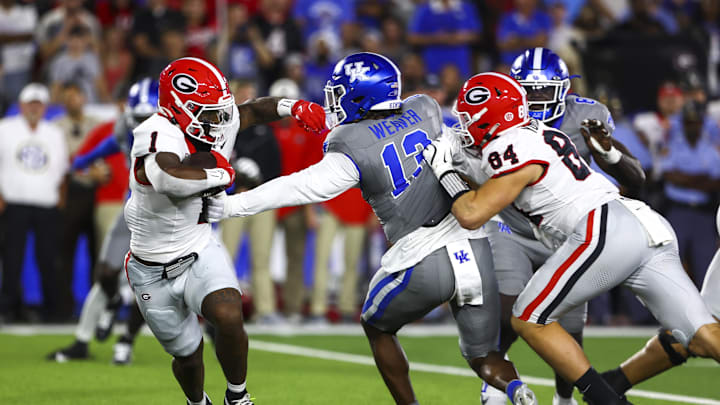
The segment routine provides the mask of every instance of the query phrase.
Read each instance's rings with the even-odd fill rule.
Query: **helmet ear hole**
[[[366,97],[364,96],[359,96],[354,98],[350,101],[354,103],[359,103]]]

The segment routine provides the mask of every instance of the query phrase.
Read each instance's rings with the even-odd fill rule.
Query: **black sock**
[[[613,389],[600,375],[592,366],[587,372],[574,383],[585,397],[587,402],[591,402],[595,404],[609,405],[622,404],[620,397]]]
[[[632,388],[632,385],[620,367],[615,368],[617,369],[610,370],[603,373],[601,375],[606,382],[619,394],[621,395],[625,394],[628,390]]]
[[[132,345],[134,344],[134,336],[132,336],[128,334],[124,334],[119,338],[117,342],[120,343],[124,343]]]

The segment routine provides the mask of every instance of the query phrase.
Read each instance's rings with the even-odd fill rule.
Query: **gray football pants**
[[[466,359],[484,357],[491,351],[497,350],[499,334],[499,299],[496,280],[488,240],[484,238],[470,241],[482,281],[483,304],[458,306],[453,298],[455,291],[455,277],[446,247],[434,251],[413,267],[398,272],[390,273],[381,269],[377,271],[370,283],[368,295],[363,306],[362,319],[371,325],[387,333],[394,333],[403,326],[419,319],[436,307],[449,301],[452,312],[458,326],[460,338],[459,343],[462,354]]]

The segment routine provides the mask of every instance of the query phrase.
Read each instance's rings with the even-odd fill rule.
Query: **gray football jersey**
[[[416,95],[404,100],[401,114],[378,120],[368,120],[339,126],[330,133],[325,145],[326,152],[343,153],[352,159],[360,173],[360,186],[364,199],[370,204],[381,223],[388,239],[393,243],[421,226],[432,226],[440,222],[450,211],[451,200],[423,159],[422,152],[425,146],[442,133],[442,116],[440,108],[435,100],[425,95]]]
[[[555,127],[570,137],[581,157],[587,162],[591,162],[592,156],[589,148],[580,131],[582,121],[586,119],[597,119],[604,124],[610,135],[614,133],[615,126],[609,110],[604,104],[592,99],[580,97],[576,95],[569,95],[566,99],[566,109],[564,115],[560,118],[556,120],[550,126]],[[505,208],[500,214],[504,222],[510,227],[511,231],[524,237],[535,238],[527,218],[520,212],[511,205]]]

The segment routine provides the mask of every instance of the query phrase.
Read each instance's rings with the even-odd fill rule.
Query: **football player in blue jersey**
[[[97,267],[98,280],[94,283],[83,304],[80,319],[75,332],[75,341],[69,346],[50,353],[48,359],[60,362],[89,358],[88,344],[93,335],[99,341],[103,341],[109,337],[118,311],[123,301],[131,305],[127,331],[118,340],[114,346],[113,364],[126,364],[131,361],[133,344],[136,336],[144,322],[131,293],[121,294],[123,288],[129,289],[125,276],[121,270],[130,242],[130,232],[126,225],[123,211],[121,210],[109,232],[104,238]],[[112,134],[90,151],[75,158],[72,166],[73,170],[83,170],[99,159],[122,151],[128,157],[132,141],[132,130],[149,116],[158,111],[158,81],[148,78],[137,81],[130,88],[122,116],[116,120]]]
[[[644,182],[645,176],[641,166],[624,145],[612,138],[614,123],[611,115],[606,106],[597,101],[569,93],[571,77],[565,62],[548,48],[533,48],[527,50],[516,58],[509,72],[526,90],[529,116],[563,132],[569,136],[581,157],[589,163],[593,158],[606,173],[614,177],[621,185],[632,188],[639,187]],[[490,221],[488,229],[501,299],[501,352],[506,352],[517,337],[510,324],[511,309],[517,297],[533,274],[555,250],[538,240],[526,216],[511,206],[503,210],[500,215],[501,221]],[[578,342],[582,342],[582,332],[586,319],[586,306],[583,305],[561,318],[560,323]],[[552,405],[575,405],[576,401],[572,397],[573,385],[556,375],[556,392]],[[504,395],[491,387],[484,387],[482,400],[485,405],[498,405],[504,403]]]
[[[372,53],[356,53],[348,56],[337,63],[325,89],[329,133],[325,145],[325,155],[320,162],[302,171],[267,182],[249,191],[229,196],[223,194],[209,200],[208,219],[213,222],[232,216],[247,216],[275,208],[321,202],[332,198],[353,187],[358,187],[379,218],[388,239],[393,245],[383,256],[380,268],[370,282],[369,291],[362,309],[362,323],[378,368],[394,400],[399,404],[417,404],[410,380],[408,361],[396,336],[397,331],[405,325],[418,319],[447,301],[458,324],[461,352],[477,375],[500,390],[516,405],[536,404],[535,395],[519,378],[513,365],[497,351],[499,300],[489,245],[484,231],[468,231],[462,228],[450,213],[451,199],[448,190],[456,187],[456,183],[439,181],[428,168],[421,153],[424,147],[443,133],[442,112],[436,101],[424,94],[401,99],[401,82],[399,69],[388,58]]]

